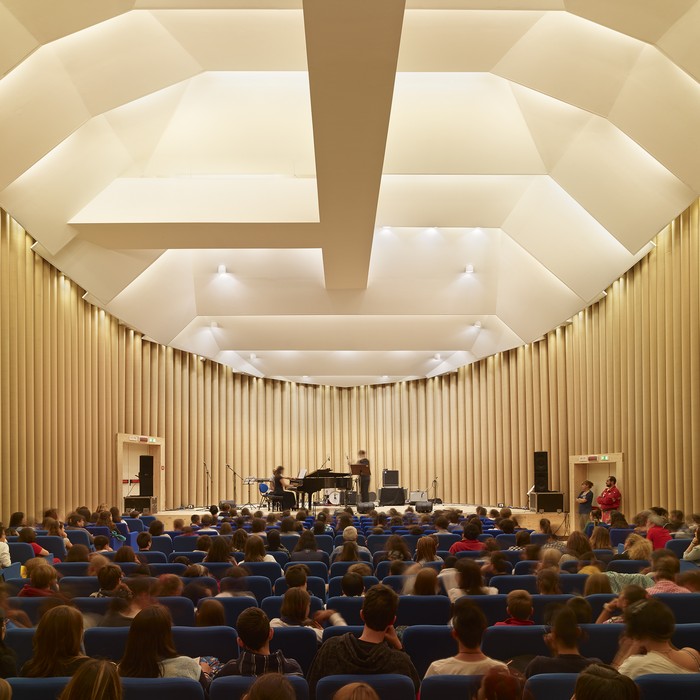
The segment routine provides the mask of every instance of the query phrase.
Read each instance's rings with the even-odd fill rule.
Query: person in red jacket
[[[621,503],[621,494],[616,485],[616,477],[610,475],[606,482],[606,487],[597,498],[596,500],[600,507],[602,512],[602,518],[604,523],[610,523],[610,514],[612,511],[619,510]]]

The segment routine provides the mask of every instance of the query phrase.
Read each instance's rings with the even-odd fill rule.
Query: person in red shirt
[[[463,551],[481,551],[485,549],[484,543],[478,540],[479,531],[476,525],[467,522],[464,527],[462,540],[453,544],[449,550],[450,554],[454,554]]]
[[[612,511],[619,510],[621,503],[621,494],[616,485],[616,477],[610,475],[606,481],[606,487],[597,498],[596,500],[600,507],[602,512],[602,519],[604,523],[610,523],[610,514]]]
[[[510,592],[507,597],[507,611],[509,618],[504,621],[495,623],[496,626],[529,626],[534,625],[534,621],[530,619],[533,613],[532,597],[530,593],[525,590],[517,589]]]
[[[646,538],[652,542],[653,548],[654,550],[663,549],[668,541],[672,539],[671,533],[664,527],[664,519],[660,516],[652,513],[648,516],[647,523],[647,529]]]

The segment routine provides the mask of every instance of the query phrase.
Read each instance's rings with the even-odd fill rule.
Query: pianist
[[[289,480],[283,476],[284,470],[284,466],[278,466],[273,472],[273,487],[271,495],[282,497],[282,510],[290,510],[296,506],[296,494],[292,491],[288,490]]]

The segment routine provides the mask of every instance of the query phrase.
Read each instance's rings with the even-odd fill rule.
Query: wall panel
[[[658,236],[656,249],[607,289],[607,296],[537,342],[484,360],[444,376],[417,381],[350,389],[293,384],[244,376],[190,354],[154,344],[83,300],[80,288],[31,251],[32,238],[4,212],[0,212],[0,508],[3,521],[13,509],[35,514],[52,504],[64,509],[83,503],[116,502],[121,489],[115,471],[115,434],[123,431],[165,437],[166,486],[165,507],[205,503],[205,461],[212,477],[211,502],[220,497],[246,499],[249,492],[225,465],[229,464],[241,475],[267,476],[279,462],[293,475],[300,468],[318,468],[330,455],[333,468],[344,468],[346,457],[365,447],[373,464],[372,491],[380,485],[381,468],[399,468],[403,485],[412,490],[427,488],[438,478],[437,495],[450,502],[524,505],[532,477],[532,452],[548,450],[552,488],[568,491],[568,455],[623,451],[627,463],[618,475],[627,513],[657,503],[692,511],[700,492],[700,384],[700,216],[697,202]]]

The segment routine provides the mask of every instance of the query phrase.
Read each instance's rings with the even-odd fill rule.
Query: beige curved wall
[[[413,490],[427,487],[438,477],[438,496],[449,502],[523,505],[532,479],[532,452],[549,451],[552,488],[568,491],[568,455],[581,453],[624,452],[626,470],[618,475],[627,513],[657,503],[690,511],[700,495],[700,264],[698,203],[659,235],[656,249],[608,290],[607,297],[575,317],[572,324],[549,333],[543,341],[495,356],[443,377],[386,386],[343,388],[307,386],[241,376],[222,366],[145,340],[81,298],[82,290],[31,251],[32,240],[5,212],[0,212],[0,498],[2,520],[17,508],[32,514],[51,504],[63,509],[83,503],[116,502],[120,492],[115,463],[115,434],[122,432],[165,437],[166,507],[204,502],[203,460],[212,467],[213,498],[233,496],[233,477],[225,467],[228,462],[244,475],[266,476],[280,462],[293,474],[299,467],[316,468],[330,455],[332,466],[343,466],[346,454],[365,447],[373,464],[373,490],[382,467],[400,469],[402,484]]]

